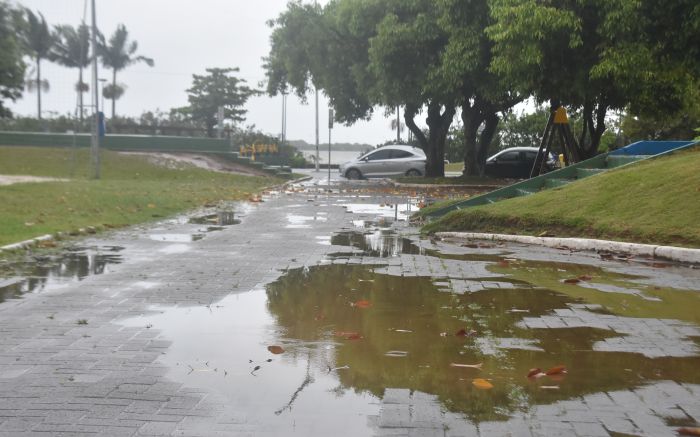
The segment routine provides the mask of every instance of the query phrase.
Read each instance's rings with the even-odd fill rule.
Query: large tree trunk
[[[79,101],[79,117],[81,128],[84,120],[84,116],[83,93],[82,86],[83,88],[83,70],[82,66],[80,67],[79,68],[79,81],[78,85]]]
[[[483,176],[485,172],[485,164],[488,157],[488,149],[493,139],[499,122],[499,118],[494,108],[477,99],[473,104],[466,100],[462,107],[462,117],[464,133],[465,160],[463,176]],[[484,124],[480,134],[479,128]]]
[[[439,103],[430,103],[428,106],[428,116],[426,120],[428,127],[428,136],[416,125],[414,119],[418,112],[418,107],[413,105],[406,105],[404,112],[404,119],[409,130],[414,134],[427,158],[426,165],[426,177],[444,177],[444,160],[445,144],[448,133],[456,111],[454,107],[446,106],[443,111],[443,105]]]
[[[116,79],[117,73],[116,69],[113,69],[113,80],[112,84],[113,86],[112,107],[112,119],[116,118],[115,117],[116,107],[116,94],[117,96],[116,89]]]
[[[589,159],[597,154],[602,136],[606,129],[605,120],[607,112],[607,105],[602,103],[596,105],[589,101],[584,104],[583,111],[583,129],[578,141],[580,150],[581,160]],[[590,136],[590,141],[586,142],[586,135]]]

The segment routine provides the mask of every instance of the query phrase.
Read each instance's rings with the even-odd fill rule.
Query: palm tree
[[[116,79],[118,71],[125,69],[128,66],[139,62],[143,62],[152,67],[154,63],[153,59],[142,56],[135,56],[138,46],[136,41],[128,42],[128,31],[124,25],[120,23],[114,33],[110,38],[108,44],[100,44],[100,55],[104,66],[112,69],[113,75],[112,86],[111,90],[117,91],[118,87]],[[112,118],[115,118],[115,103],[120,93],[114,93],[111,98],[112,102]]]
[[[41,101],[42,89],[48,90],[48,82],[41,79],[41,61],[50,57],[52,48],[55,41],[55,35],[51,32],[45,19],[41,13],[37,16],[30,9],[25,9],[27,16],[27,22],[23,34],[24,43],[27,50],[34,60],[36,65],[36,79],[28,83],[28,89],[33,89],[32,82],[36,87],[38,99],[37,101],[38,115],[38,119],[41,119]]]
[[[89,90],[89,86],[83,81],[83,69],[89,66],[91,61],[90,52],[90,43],[91,37],[90,28],[83,23],[76,28],[69,25],[55,26],[56,41],[52,53],[53,59],[58,63],[66,67],[79,69],[79,80],[75,87],[78,93],[79,103],[80,121],[83,122],[83,93]]]

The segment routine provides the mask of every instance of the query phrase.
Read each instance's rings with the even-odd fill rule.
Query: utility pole
[[[97,34],[96,17],[95,0],[92,0],[92,53],[93,57],[92,66],[93,72],[92,76],[93,98],[93,121],[91,147],[91,158],[93,169],[93,179],[100,179],[99,133],[99,125],[100,121],[99,112],[98,74],[97,53]]]
[[[319,173],[319,162],[320,158],[319,147],[319,105],[318,88],[315,88],[315,140],[316,150],[315,171]]]
[[[396,109],[396,119],[397,139],[397,144],[400,144],[401,142],[400,131],[401,124],[400,123],[400,106],[397,106]]]
[[[286,112],[287,100],[287,96],[286,92],[282,91],[282,124],[281,139],[281,143],[282,147],[285,144],[286,140],[286,131],[287,119]]]
[[[333,109],[329,109],[329,117],[328,126],[329,130],[328,153],[328,188],[330,192],[331,170],[331,132],[333,127],[334,117]]]

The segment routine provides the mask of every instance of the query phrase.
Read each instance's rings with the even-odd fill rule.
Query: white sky
[[[97,25],[105,35],[109,37],[119,23],[125,23],[131,38],[139,42],[139,54],[154,58],[155,66],[150,68],[144,64],[136,64],[118,73],[117,82],[127,84],[127,91],[117,103],[117,115],[139,116],[143,111],[166,110],[188,104],[185,89],[190,87],[192,73],[202,74],[207,67],[239,67],[241,76],[254,86],[265,79],[261,57],[268,55],[270,29],[266,24],[267,20],[275,18],[286,9],[286,0],[97,0]],[[42,96],[44,115],[49,116],[50,112],[64,114],[74,112],[77,98],[73,89],[78,72],[45,62],[41,64],[43,76],[50,81],[51,90]],[[390,128],[390,121],[384,118],[381,108],[371,121],[357,123],[349,128],[336,123],[332,136],[333,142],[343,142],[377,144],[396,137]],[[14,0],[17,4],[42,12],[50,25],[63,24],[78,25],[83,16],[86,0]],[[277,136],[281,129],[281,97],[270,98],[262,96],[251,99],[246,106],[248,112],[246,124],[253,124],[262,131]],[[290,96],[288,100],[287,123],[287,139],[304,139],[311,144],[315,141],[314,113],[313,98],[309,99],[310,104],[302,106],[296,97]],[[24,98],[9,105],[15,113],[22,115],[36,115],[36,94],[25,92]],[[323,144],[328,138],[327,122],[328,112],[326,98],[320,98],[320,140]],[[100,78],[111,78],[111,73],[101,67]]]

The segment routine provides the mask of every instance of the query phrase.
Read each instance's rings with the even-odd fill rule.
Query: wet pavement
[[[264,195],[262,203],[224,204],[170,220],[90,238],[70,246],[0,263],[0,435],[366,436],[674,436],[679,427],[698,427],[700,415],[700,270],[653,260],[522,246],[422,239],[406,220],[424,199],[420,192],[400,190],[379,182],[327,182],[321,177]]]

